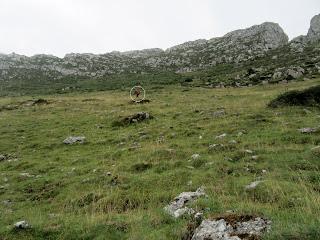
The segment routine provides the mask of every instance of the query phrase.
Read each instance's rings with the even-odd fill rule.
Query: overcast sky
[[[247,27],[267,21],[278,22],[290,38],[307,33],[311,17],[320,13],[320,0],[0,0],[0,53],[7,53],[15,52],[20,54],[31,55],[42,53],[51,54],[59,56],[72,52],[79,52],[104,53],[116,50],[120,51],[158,47],[164,49],[184,42],[201,38],[209,39],[223,35],[230,31]]]

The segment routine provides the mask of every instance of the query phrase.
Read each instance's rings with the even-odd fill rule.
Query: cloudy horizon
[[[142,0],[135,2],[128,0],[106,1],[96,0],[0,0],[0,27],[2,34],[0,41],[0,52],[7,54],[13,52],[29,56],[37,54],[50,54],[61,57],[68,53],[91,53],[100,54],[113,51],[125,51],[152,48],[160,48],[165,49],[184,42],[199,39],[208,39],[222,36],[231,31],[245,28],[268,21],[279,23],[291,39],[297,36],[306,34],[309,28],[311,18],[315,15],[320,13],[320,0],[284,0],[280,2],[275,0],[264,1],[248,0],[239,1],[233,0],[222,1],[212,0]]]

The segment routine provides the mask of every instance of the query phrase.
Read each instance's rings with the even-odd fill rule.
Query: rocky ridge
[[[151,49],[123,52],[112,52],[104,54],[92,54],[88,53],[80,54],[74,53],[66,54],[64,58],[60,58],[50,55],[35,55],[31,57],[16,54],[0,55],[0,74],[1,78],[13,78],[18,75],[20,70],[41,72],[45,76],[55,78],[71,75],[75,76],[96,78],[111,74],[116,74],[125,72],[136,73],[146,72],[154,70],[170,70],[178,72],[186,72],[211,67],[220,63],[231,62],[241,62],[263,54],[267,51],[284,45],[288,43],[288,37],[278,24],[267,22],[260,25],[256,25],[246,29],[233,31],[222,37],[205,40],[198,40],[181,44],[165,50],[157,49]]]
[[[232,31],[223,36],[207,40],[203,39],[188,42],[163,50],[158,48],[123,52],[116,51],[104,54],[78,53],[67,54],[62,58],[42,54],[29,57],[17,54],[0,54],[0,83],[7,84],[14,81],[25,82],[29,81],[50,82],[67,79],[99,79],[106,80],[110,76],[122,74],[141,74],[159,72],[165,72],[186,73],[214,69],[222,64],[231,64],[236,66],[248,63],[264,57],[270,57],[269,65],[261,69],[257,69],[239,74],[234,77],[235,86],[249,85],[242,79],[249,79],[250,84],[288,80],[299,78],[306,74],[320,71],[319,47],[312,47],[312,54],[302,55],[310,45],[320,40],[320,14],[312,18],[307,36],[300,36],[289,42],[287,36],[281,27],[277,23],[267,22],[244,29]],[[301,65],[286,66],[287,62],[280,59],[282,55],[298,60],[293,62],[303,61],[307,63],[307,69]],[[281,65],[276,69],[267,69],[273,67],[281,61]],[[220,83],[214,86],[224,87],[225,83]]]

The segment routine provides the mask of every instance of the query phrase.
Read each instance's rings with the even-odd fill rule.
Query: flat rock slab
[[[68,145],[77,144],[75,143],[83,144],[85,142],[86,138],[82,136],[74,136],[76,137],[71,136],[67,138],[63,141],[63,143]]]
[[[265,219],[260,217],[256,217],[247,215],[230,215],[223,218],[219,218],[211,220],[203,220],[198,228],[196,228],[191,239],[192,240],[242,240],[244,236],[248,237],[244,239],[257,239],[265,232],[269,231],[271,227],[271,221]]]

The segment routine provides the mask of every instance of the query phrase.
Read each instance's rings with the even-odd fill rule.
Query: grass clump
[[[274,108],[284,106],[320,106],[320,86],[316,86],[300,91],[296,90],[290,91],[280,95],[269,103],[268,106]]]

